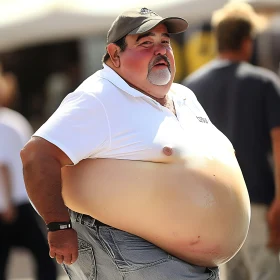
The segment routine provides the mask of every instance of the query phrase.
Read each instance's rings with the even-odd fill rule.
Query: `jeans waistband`
[[[74,211],[70,209],[67,211],[69,211],[71,222],[75,222],[79,223],[83,225],[85,225],[92,228],[92,227],[97,226],[107,226],[107,225],[92,217],[88,215],[79,213]]]

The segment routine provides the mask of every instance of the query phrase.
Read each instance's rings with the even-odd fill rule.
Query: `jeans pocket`
[[[155,265],[170,260],[169,254],[155,245],[137,236],[114,228],[108,227],[99,227],[99,237],[101,242],[107,251],[111,256],[120,270],[129,271]]]
[[[68,276],[70,280],[96,280],[96,263],[93,249],[91,245],[85,241],[81,239],[78,239],[78,247],[79,255],[77,261],[71,265],[68,265],[62,264],[62,266],[64,270]]]

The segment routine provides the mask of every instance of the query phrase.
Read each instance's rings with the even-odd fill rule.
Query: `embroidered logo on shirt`
[[[198,122],[204,123],[208,123],[208,120],[206,118],[202,117],[200,117],[196,116],[196,118],[200,121]]]
[[[200,122],[206,124],[210,123],[209,122],[209,120],[205,117],[198,116],[198,114],[201,114],[201,109],[196,105],[198,104],[192,103],[192,106],[191,106],[187,103],[187,99],[185,98],[181,101],[182,100],[177,101],[177,103],[179,106],[180,107],[186,106],[193,115],[195,115],[196,119]]]

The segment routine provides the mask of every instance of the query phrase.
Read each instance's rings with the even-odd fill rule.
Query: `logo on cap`
[[[140,13],[141,15],[145,15],[150,14],[150,16],[154,16],[152,15],[158,16],[158,14],[157,14],[151,10],[147,8],[141,8]]]

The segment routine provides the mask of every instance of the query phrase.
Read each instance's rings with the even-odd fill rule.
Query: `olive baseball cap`
[[[187,21],[182,18],[178,17],[170,17],[164,18],[147,8],[137,8],[126,11],[119,15],[116,19],[112,24],[108,32],[107,37],[107,44],[114,43],[123,37],[129,34],[139,34],[144,33],[150,30],[156,26],[161,23],[165,24],[169,33],[179,33],[183,32],[187,29],[188,25]]]

